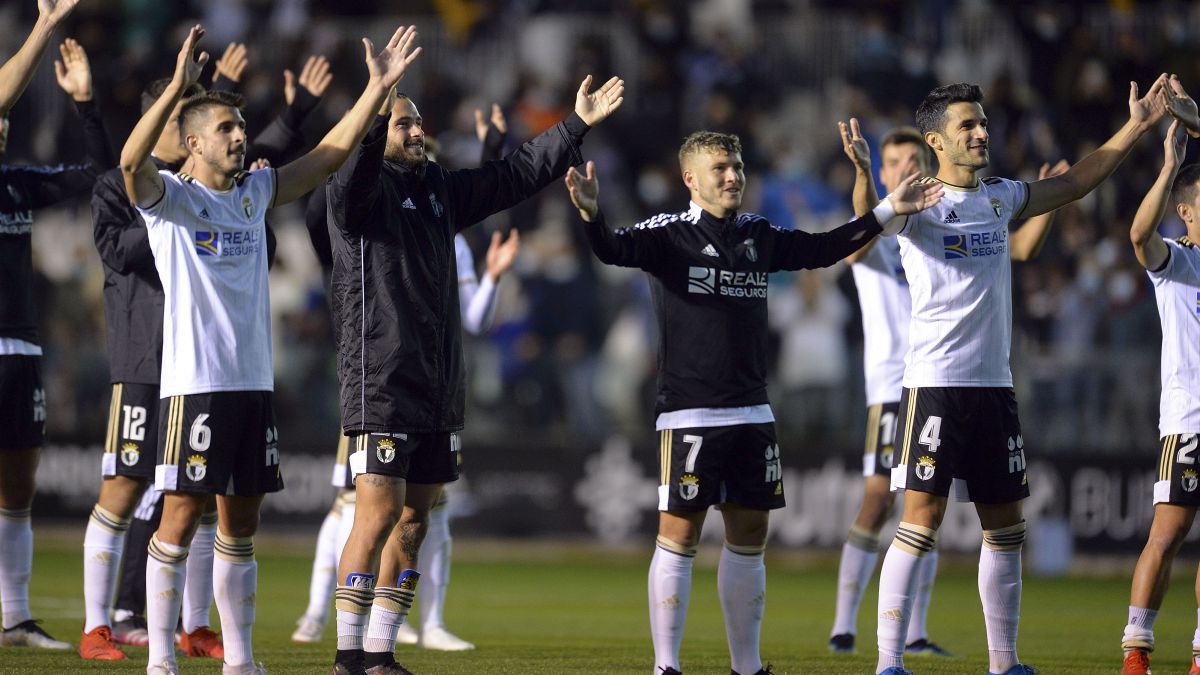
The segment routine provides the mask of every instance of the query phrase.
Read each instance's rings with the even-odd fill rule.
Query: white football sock
[[[217,536],[217,513],[203,514],[189,547],[184,594],[182,622],[184,631],[190,633],[201,627],[209,626],[210,610],[214,600],[214,547]]]
[[[908,623],[911,612],[915,588],[922,558],[935,548],[937,531],[902,521],[898,526],[895,537],[886,554],[881,571],[878,605],[878,618],[877,639],[879,652],[876,673],[891,667],[903,667],[903,656]]]
[[[835,620],[831,635],[856,634],[857,617],[862,597],[873,574],[878,558],[878,535],[852,525],[847,541],[843,546],[839,567]]]
[[[919,640],[928,638],[927,618],[934,582],[936,578],[939,552],[935,549],[924,556],[917,574],[917,582],[914,591],[914,601],[907,633],[906,644],[910,644]]]
[[[736,547],[726,543],[722,550],[718,571],[718,592],[722,608],[731,660],[731,669],[740,675],[752,675],[763,669],[760,654],[760,635],[765,603],[766,574],[762,547]]]
[[[221,626],[224,651],[224,664],[231,666],[240,666],[253,663],[252,634],[256,608],[257,568],[252,537],[229,537],[218,531],[215,542],[216,558],[211,572]]]
[[[331,509],[324,519],[319,530],[312,568],[308,604],[304,615],[324,623],[327,619],[332,593],[336,585],[338,563],[337,536],[341,521],[342,507],[341,503],[335,503],[335,508]]]
[[[337,650],[362,650],[364,645],[364,636],[367,629],[374,598],[374,575],[357,574],[349,577],[357,577],[355,586],[339,585],[335,590],[335,610],[338,641]]]
[[[984,530],[979,567],[978,584],[984,614],[989,652],[990,672],[1003,673],[1019,663],[1016,650],[1022,582],[1021,575],[1021,549],[1024,541],[1026,524],[1022,521],[1016,525],[993,530]]]
[[[346,495],[341,512],[341,517],[337,531],[336,540],[336,549],[338,560],[340,561],[341,556],[352,530],[356,508],[356,494],[352,492]]]
[[[683,547],[660,536],[650,565],[648,586],[649,590],[650,624],[655,655],[655,672],[669,667],[680,671],[679,651],[683,636],[690,597],[692,572],[695,550]]]
[[[181,608],[188,549],[181,546],[160,542],[155,534],[149,543],[146,567],[146,616],[149,639],[149,664],[156,665],[164,663],[175,664],[174,635]]]
[[[369,623],[363,643],[363,651],[369,653],[392,653],[395,648],[395,642],[398,628],[404,621],[411,608],[415,593],[418,575],[407,570],[400,576],[400,585],[396,587],[376,587]]]
[[[84,577],[85,621],[83,632],[88,633],[100,626],[110,626],[110,617],[117,580],[119,574],[125,536],[129,526],[129,519],[122,520],[97,504],[93,509],[85,532],[84,547]]]
[[[1128,623],[1125,629],[1122,642],[1123,651],[1127,652],[1133,649],[1142,649],[1148,651],[1152,651],[1154,647],[1154,636],[1153,627],[1159,611],[1130,605],[1128,609]]]
[[[450,576],[450,562],[452,543],[449,527],[448,509],[442,506],[430,511],[427,533],[421,546],[418,567],[422,574],[421,583],[421,591],[418,595],[423,632],[443,626],[444,600]]]
[[[33,539],[31,523],[31,508],[19,509],[0,509],[0,594],[0,608],[4,628],[10,628],[32,618],[29,608],[28,591],[32,565]]]

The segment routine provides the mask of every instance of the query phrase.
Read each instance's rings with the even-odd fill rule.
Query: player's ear
[[[1193,215],[1192,209],[1190,205],[1185,203],[1180,203],[1175,206],[1179,217],[1187,224],[1191,222]]]
[[[935,131],[929,131],[924,134],[925,141],[929,147],[933,149],[935,152],[940,151],[943,149],[941,134]]]
[[[694,189],[695,177],[693,173],[690,168],[682,168],[682,176],[685,186],[690,190]]]

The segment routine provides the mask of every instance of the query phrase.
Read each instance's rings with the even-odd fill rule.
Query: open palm
[[[909,215],[926,209],[938,203],[942,197],[943,189],[943,184],[937,181],[930,180],[927,182],[915,183],[919,174],[913,173],[904,179],[888,197],[896,211],[897,215]]]
[[[38,0],[38,6],[39,12],[42,18],[52,23],[56,24],[66,17],[74,8],[78,4],[79,0]]]
[[[1166,113],[1166,107],[1161,92],[1168,82],[1165,72],[1154,82],[1144,97],[1138,97],[1138,87],[1136,82],[1130,82],[1129,107],[1131,121],[1146,125],[1153,125]]]
[[[598,193],[599,189],[598,180],[595,174],[594,162],[588,161],[586,165],[586,173],[581,173],[573,167],[569,168],[565,180],[571,201],[589,221],[594,217],[598,209]]]
[[[362,38],[366,52],[365,58],[370,77],[379,81],[386,87],[392,87],[402,79],[408,67],[423,50],[419,47],[414,47],[415,39],[417,35],[415,26],[401,26],[395,32],[385,47],[374,54],[374,45],[368,38]]]
[[[178,81],[181,77],[185,86],[197,82],[203,69],[209,58],[209,53],[201,52],[198,57],[193,58],[194,51],[197,44],[204,36],[205,32],[201,25],[197,24],[191,28],[187,37],[177,57],[174,79]]]
[[[1200,136],[1200,117],[1195,100],[1187,94],[1177,76],[1171,75],[1167,85],[1162,88],[1162,97],[1167,112],[1176,120],[1182,123],[1189,134],[1195,136]]]
[[[623,102],[624,82],[617,76],[612,77],[594,92],[588,92],[594,79],[589,74],[581,84],[578,91],[574,110],[585,123],[592,126],[604,120],[619,108]]]
[[[92,99],[92,75],[86,52],[75,40],[68,38],[60,46],[61,60],[56,60],[54,64],[56,78],[60,87],[76,101],[87,101]]]
[[[862,136],[857,118],[851,118],[849,126],[844,122],[839,121],[838,124],[845,154],[855,165],[858,169],[869,171],[871,166],[870,148],[867,142]]]

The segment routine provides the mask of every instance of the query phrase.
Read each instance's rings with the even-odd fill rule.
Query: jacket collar
[[[737,223],[738,215],[737,211],[730,213],[726,218],[721,218],[704,209],[694,201],[689,201],[689,209],[687,215],[688,220],[694,223],[698,223],[719,229],[723,229],[727,227],[736,227]]]

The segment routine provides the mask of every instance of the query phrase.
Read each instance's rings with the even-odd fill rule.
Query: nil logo
[[[46,396],[43,388],[36,388],[33,393],[33,421],[36,423],[45,422],[47,415]]]

